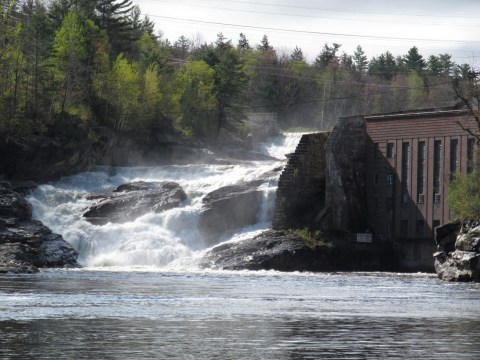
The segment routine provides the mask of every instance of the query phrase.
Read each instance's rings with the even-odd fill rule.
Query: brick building
[[[368,140],[366,152],[366,194],[368,223],[374,233],[383,241],[393,240],[405,244],[411,243],[413,246],[404,246],[407,250],[406,257],[412,261],[422,262],[422,253],[428,254],[428,261],[431,261],[433,229],[449,221],[450,215],[448,204],[448,185],[454,173],[465,174],[472,170],[475,140],[459,124],[471,129],[476,129],[473,118],[464,110],[450,108],[438,110],[425,110],[369,116],[365,117],[365,123]]]

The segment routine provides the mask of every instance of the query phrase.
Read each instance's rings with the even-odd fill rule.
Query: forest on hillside
[[[174,41],[155,33],[154,23],[128,0],[0,0],[0,135],[17,137],[31,134],[56,133],[78,138],[94,136],[94,128],[105,127],[118,131],[140,132],[154,128],[162,132],[176,134],[214,144],[222,131],[241,136],[249,132],[242,121],[249,113],[268,112],[276,113],[281,127],[309,127],[329,129],[340,116],[389,112],[418,108],[431,108],[452,105],[456,102],[451,80],[467,78],[471,70],[468,64],[455,64],[447,53],[424,58],[414,45],[405,55],[396,57],[388,51],[368,59],[360,45],[353,54],[343,53],[341,44],[324,44],[313,63],[307,62],[300,48],[296,47],[290,53],[277,51],[266,35],[255,44],[241,33],[238,39],[227,39],[220,32],[215,42],[207,43],[182,36]]]

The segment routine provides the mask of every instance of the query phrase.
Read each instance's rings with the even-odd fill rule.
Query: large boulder
[[[435,269],[437,274],[440,279],[450,281],[480,281],[480,225],[477,223],[456,223],[456,225],[448,224],[436,230],[437,251],[434,255],[435,261]]]
[[[160,212],[177,207],[186,199],[186,194],[179,184],[172,182],[134,182],[121,185],[114,190],[113,194],[104,196],[96,194],[94,198],[100,199],[89,207],[83,215],[89,222],[100,225],[110,222],[120,223],[130,221],[149,212]]]
[[[77,259],[78,255],[77,251],[58,234],[54,234],[50,229],[37,220],[21,220],[13,218],[0,218],[0,222],[4,225],[0,229],[0,272],[35,272],[37,268],[66,267],[78,267]]]
[[[324,269],[330,269],[330,262],[328,261],[326,253],[322,256],[313,248],[306,245],[305,241],[293,234],[286,231],[275,231],[271,230],[249,239],[238,242],[229,242],[216,246],[205,254],[201,261],[200,266],[228,270],[263,270],[296,271],[310,270],[314,268],[320,269],[323,263]]]
[[[79,266],[76,260],[79,254],[59,234],[53,234],[51,230],[39,221],[31,219],[32,207],[19,192],[27,193],[37,185],[31,181],[23,182],[14,182],[0,182],[0,273],[10,272],[15,273],[28,273],[37,272],[39,267],[75,267]]]
[[[221,236],[226,232],[257,223],[257,219],[260,212],[263,199],[263,192],[258,189],[258,183],[253,184],[241,184],[226,186],[211,192],[203,198],[204,209],[200,216],[199,223],[199,228],[206,240],[206,244],[213,245],[218,243]]]
[[[267,270],[290,271],[394,271],[396,261],[393,249],[385,244],[359,244],[350,242],[347,237],[337,234],[322,234],[320,239],[315,240],[310,237],[306,238],[297,232],[289,230],[268,230],[249,239],[237,242],[227,242],[219,245],[206,252],[199,263],[200,267],[230,270]]]

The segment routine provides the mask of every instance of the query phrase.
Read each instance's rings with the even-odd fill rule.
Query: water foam
[[[140,167],[120,167],[112,174],[111,169],[99,167],[96,171],[82,173],[64,178],[57,182],[40,186],[28,197],[33,206],[33,215],[55,232],[59,233],[79,251],[79,262],[86,267],[130,267],[143,266],[173,269],[176,265],[180,269],[193,265],[193,260],[206,246],[197,226],[202,207],[202,200],[205,195],[218,188],[244,181],[254,180],[284,163],[280,161],[244,162],[240,164],[222,165],[200,164],[176,166]],[[118,185],[133,181],[174,181],[179,183],[187,194],[187,198],[181,206],[158,214],[149,213],[133,221],[120,224],[109,223],[103,226],[90,224],[81,215],[92,202],[84,197],[91,192],[108,192]],[[222,239],[224,241],[237,241],[270,228],[276,192],[278,176],[271,176],[258,188],[263,191],[264,197],[257,224],[235,231]],[[286,134],[260,146],[259,151],[279,159],[285,154],[293,152],[302,134]]]

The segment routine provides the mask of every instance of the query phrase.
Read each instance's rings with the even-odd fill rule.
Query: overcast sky
[[[200,38],[207,42],[215,41],[217,33],[221,32],[236,45],[240,31],[245,34],[251,45],[257,45],[265,33],[268,37],[271,45],[280,50],[289,51],[297,46],[301,48],[308,60],[312,61],[321,50],[325,43],[338,43],[342,45],[341,50],[351,55],[357,45],[361,45],[369,58],[388,51],[396,55],[404,55],[410,47],[417,46],[426,59],[430,54],[451,53],[456,63],[469,63],[476,68],[480,67],[480,0],[405,0],[399,1],[377,0],[339,0],[333,1],[309,0],[134,0],[140,7],[143,14],[148,14],[155,23],[157,31],[161,31],[172,43],[182,35],[188,38]]]

